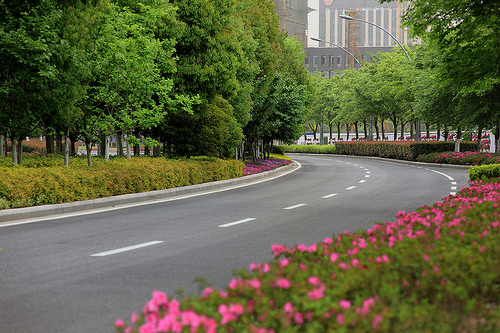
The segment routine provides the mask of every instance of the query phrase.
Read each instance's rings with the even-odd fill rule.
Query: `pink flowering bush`
[[[120,319],[115,323],[119,332],[337,332],[496,332],[500,329],[500,181],[491,184],[471,183],[470,187],[431,206],[424,206],[413,212],[399,212],[395,221],[377,224],[368,230],[328,237],[319,243],[297,245],[291,248],[277,244],[271,246],[275,259],[267,263],[252,263],[249,271],[239,272],[224,290],[206,288],[200,296],[187,297],[180,302],[158,291],[153,292],[153,298],[146,303],[140,314],[133,313],[129,325]]]
[[[453,152],[437,153],[422,155],[417,158],[417,161],[421,162],[425,162],[447,164],[474,165],[496,164],[500,164],[500,155],[492,153],[484,153],[468,151],[463,152]]]
[[[243,171],[244,175],[249,175],[266,171],[269,171],[280,167],[288,164],[292,161],[290,159],[282,158],[274,158],[272,157],[268,159],[259,159],[254,162],[250,160],[245,161],[245,167]]]

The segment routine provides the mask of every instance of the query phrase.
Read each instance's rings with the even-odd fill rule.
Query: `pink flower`
[[[382,322],[383,318],[384,317],[380,314],[377,314],[373,320],[372,321],[372,328],[376,329],[381,322]]]
[[[487,245],[485,245],[481,246],[478,250],[479,252],[483,252],[485,250],[486,246]]]
[[[339,306],[343,309],[349,309],[351,306],[351,302],[347,300],[340,300],[339,302]]]
[[[302,313],[298,312],[296,312],[294,316],[294,320],[296,324],[301,325],[303,322],[303,317]]]
[[[116,319],[115,326],[117,328],[122,328],[124,327],[124,323],[123,320],[119,319],[117,321]]]
[[[308,283],[314,286],[318,286],[320,283],[321,282],[318,277],[314,276],[312,276],[308,278]]]
[[[332,262],[332,263],[337,261],[339,257],[339,254],[335,253],[332,253],[330,256],[330,262]]]
[[[282,269],[288,265],[289,264],[289,260],[287,258],[283,258],[285,259],[280,260],[280,268]]]
[[[292,285],[290,281],[284,278],[280,278],[276,280],[276,285],[281,288],[286,289],[290,288],[291,286]]]
[[[318,288],[307,292],[308,295],[311,300],[316,300],[321,299],[325,297],[324,292],[325,288],[326,287],[322,286]]]
[[[336,318],[337,318],[337,323],[338,325],[342,325],[343,324],[345,320],[343,314],[339,313]]]
[[[430,259],[429,255],[425,254],[424,253],[423,258],[427,263]]]
[[[287,313],[292,313],[293,311],[293,306],[291,302],[286,302],[284,306],[284,312]]]

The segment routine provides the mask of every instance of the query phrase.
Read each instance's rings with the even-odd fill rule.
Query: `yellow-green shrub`
[[[30,163],[29,167],[0,167],[0,197],[3,201],[2,207],[6,206],[5,201],[12,208],[46,204],[53,204],[91,199],[124,194],[151,191],[239,177],[243,175],[244,163],[240,161],[215,159],[197,160],[170,160],[162,158],[151,158],[144,157],[131,159],[115,158],[107,162],[97,158],[92,168],[88,167],[84,158],[72,158],[69,167],[59,166],[59,162],[48,160],[41,164],[54,166],[33,167],[37,163]],[[56,159],[61,157],[51,157]]]

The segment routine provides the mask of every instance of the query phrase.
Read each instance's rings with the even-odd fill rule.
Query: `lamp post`
[[[359,64],[361,64],[360,63],[356,57],[349,51],[345,48],[339,45],[332,42],[324,41],[318,38],[311,37],[309,38],[315,41],[321,42],[328,43],[332,45],[340,48],[347,53]]]
[[[345,48],[337,44],[330,42],[321,40],[321,39],[313,37],[310,37],[311,39],[315,41],[328,43],[334,46],[336,46],[340,48],[347,53],[359,64],[361,64],[355,56],[349,51]],[[323,116],[321,112],[320,134],[320,145],[323,145],[324,143],[324,133],[323,120]]]
[[[352,17],[352,16],[344,14],[338,16],[341,18],[347,20],[351,20],[363,22],[374,26],[382,30],[391,36],[398,44],[404,52],[409,61],[411,61],[410,57],[407,52],[406,50],[396,37],[389,32],[389,31],[382,27],[374,23],[364,20]],[[416,126],[416,141],[420,141],[421,137],[421,125],[420,121],[417,121]]]
[[[411,61],[410,57],[407,52],[403,46],[397,39],[394,35],[393,35],[387,30],[380,26],[376,24],[365,20],[359,19],[353,17],[348,15],[343,14],[338,16],[340,17],[340,18],[348,20],[351,20],[363,22],[374,26],[382,30],[391,36],[398,44],[401,47],[408,59],[409,60]]]

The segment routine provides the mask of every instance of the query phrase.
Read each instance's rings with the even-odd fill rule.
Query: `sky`
[[[316,10],[309,13],[308,16],[308,20],[307,47],[318,47],[319,42],[313,41],[308,37],[314,37],[319,36],[319,2],[324,0],[308,0],[308,7]]]

